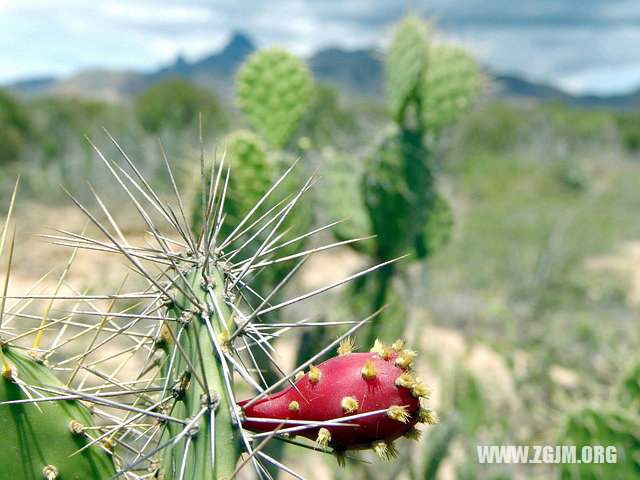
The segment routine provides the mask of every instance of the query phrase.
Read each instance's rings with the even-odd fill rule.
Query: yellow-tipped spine
[[[408,411],[404,406],[397,405],[393,405],[388,408],[386,413],[387,417],[402,423],[407,423],[410,417]]]
[[[310,365],[309,369],[308,378],[310,383],[317,383],[320,379],[322,374],[320,370],[315,366],[314,365]]]
[[[331,440],[331,434],[329,430],[323,427],[319,429],[318,434],[316,441],[319,444],[325,447],[327,447],[329,444]]]
[[[342,410],[346,413],[352,413],[358,410],[359,406],[357,399],[351,396],[346,396],[342,399],[341,404]]]
[[[362,375],[365,380],[370,380],[374,378],[378,374],[377,369],[373,361],[369,359],[367,359],[364,364],[363,368],[361,370]]]

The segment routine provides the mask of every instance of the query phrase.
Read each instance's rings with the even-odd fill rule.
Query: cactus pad
[[[64,387],[47,366],[15,348],[5,347],[2,352],[6,365],[0,377],[0,479],[5,480],[44,478],[66,480],[107,479],[115,474],[115,467],[110,454],[105,451],[101,444],[96,444],[76,454],[78,450],[90,443],[91,437],[83,431],[83,427],[94,426],[89,410],[77,400],[43,401],[32,403],[33,398],[55,396],[49,391]]]
[[[442,45],[429,49],[429,60],[424,79],[421,85],[421,90],[423,123],[429,134],[436,135],[446,126],[457,120],[472,104],[476,96],[479,86],[479,72],[476,63],[463,49]]]
[[[242,67],[237,78],[237,100],[242,110],[246,115],[251,126],[271,144],[277,148],[282,147],[289,139],[299,120],[306,110],[311,97],[311,84],[310,75],[304,62],[282,48],[272,47],[253,54]]]
[[[360,173],[356,165],[356,159],[344,154],[330,154],[325,156],[325,162],[323,170],[323,180],[319,184],[319,202],[327,218],[333,221],[347,219],[334,226],[332,230],[338,240],[343,241],[370,235],[371,231],[370,221],[359,189]],[[369,254],[373,254],[375,250],[375,245],[372,239],[350,243],[349,246],[359,252]]]
[[[427,64],[428,50],[426,41],[427,29],[424,23],[416,16],[410,15],[397,25],[388,51],[385,70],[387,93],[390,112],[395,120],[401,123],[407,106],[421,81]]]

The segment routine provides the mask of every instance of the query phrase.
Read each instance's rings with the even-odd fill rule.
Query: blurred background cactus
[[[304,62],[283,48],[273,47],[258,52],[251,56],[241,68],[237,77],[237,102],[247,117],[249,124],[275,148],[282,148],[291,136],[297,124],[309,105],[311,90],[310,74]]]
[[[374,240],[354,244],[353,248],[371,255],[373,264],[409,254],[408,262],[426,258],[447,242],[452,224],[452,215],[446,199],[438,189],[436,172],[439,141],[446,127],[455,123],[472,105],[480,84],[479,68],[468,54],[459,48],[431,44],[427,24],[417,16],[410,15],[396,25],[385,61],[386,86],[389,114],[393,121],[392,130],[368,158],[361,173],[347,161],[328,160],[329,179],[322,201],[332,214],[354,219],[354,224],[340,224],[334,230],[337,238],[344,239],[354,234],[358,236],[375,235]],[[377,335],[397,336],[402,333],[407,312],[403,309],[404,302],[397,297],[398,286],[394,284],[398,269],[404,269],[405,262],[390,265],[356,285],[356,294],[362,299],[354,304],[375,311],[387,303],[391,306],[372,323],[367,335],[367,341],[373,341]],[[337,189],[343,189],[343,195],[336,195]],[[353,195],[358,190],[361,196]]]

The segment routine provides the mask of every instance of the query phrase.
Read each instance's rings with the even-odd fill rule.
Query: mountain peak
[[[249,36],[241,32],[234,32],[229,41],[225,47],[217,53],[206,57],[195,63],[192,66],[194,70],[214,70],[229,74],[233,73],[235,70],[246,58],[250,54],[255,50],[255,46]]]
[[[255,50],[255,46],[249,36],[243,32],[235,31],[231,36],[229,41],[220,53],[220,55],[231,54],[237,55],[239,53],[243,52],[245,55],[254,51]]]

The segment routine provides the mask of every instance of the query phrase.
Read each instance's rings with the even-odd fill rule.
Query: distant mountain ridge
[[[180,76],[202,87],[213,91],[223,98],[232,98],[235,71],[257,47],[248,35],[236,32],[223,49],[191,63],[179,56],[173,64],[149,73],[125,71],[94,70],[84,71],[61,80],[50,77],[23,80],[6,86],[10,91],[26,95],[48,94],[87,97],[113,101],[131,98],[146,88],[170,76]],[[384,94],[384,69],[382,53],[372,49],[349,51],[339,48],[328,48],[317,52],[307,59],[316,82],[332,85],[350,96],[365,96],[381,99]],[[573,95],[549,85],[529,81],[514,75],[489,73],[492,82],[491,95],[500,100],[511,102],[542,102],[557,101],[573,106],[593,108],[610,108],[622,110],[640,109],[640,89],[628,94],[607,96],[585,95]]]

